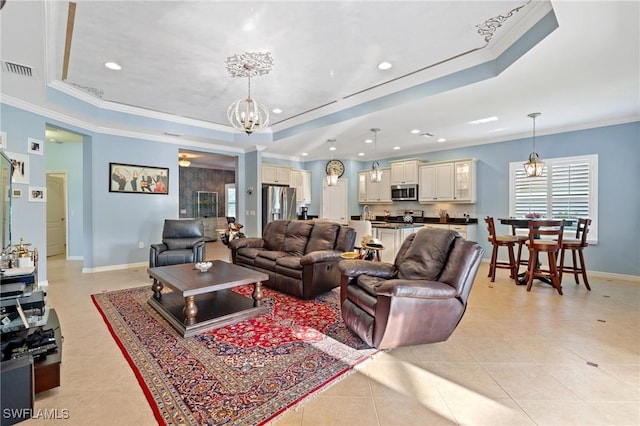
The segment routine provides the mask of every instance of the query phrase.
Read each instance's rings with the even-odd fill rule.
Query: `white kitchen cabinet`
[[[448,229],[454,230],[460,233],[465,239],[473,241],[477,241],[477,224],[465,224],[467,225],[459,224],[450,224]]]
[[[262,165],[262,183],[268,184],[285,185],[290,185],[290,173],[291,169],[287,167],[272,165]]]
[[[392,203],[390,185],[390,169],[382,169],[382,181],[377,183],[369,180],[369,171],[360,171],[358,175],[358,199],[359,203],[373,203],[371,204],[380,203]]]
[[[432,223],[423,224],[425,228],[434,229],[449,229],[454,230],[460,233],[465,239],[473,241],[477,241],[477,224],[473,223],[469,224],[446,224]]]
[[[454,198],[456,202],[463,202],[476,203],[476,160],[462,160],[454,162],[455,188],[455,194]]]
[[[311,172],[306,170],[291,170],[290,175],[290,186],[296,188],[296,204],[311,204]]]
[[[438,163],[420,166],[419,171],[419,197],[418,201],[424,203],[447,202],[458,202],[475,203],[476,199],[476,191],[475,166],[476,160],[469,159]]]
[[[392,228],[374,228],[375,238],[380,239],[384,249],[380,251],[381,255],[381,261],[384,262],[393,263],[400,248],[405,239],[411,234],[422,228],[422,225],[415,225],[410,227]]]
[[[396,255],[399,248],[398,241],[398,236],[397,236],[400,231],[399,229],[387,228],[376,228],[377,237],[381,242],[384,248],[384,249],[380,251],[381,257],[381,261],[384,262],[393,263]]]
[[[407,237],[412,234],[416,232],[423,227],[420,225],[415,225],[411,227],[405,227],[400,229],[401,233],[400,238],[400,244],[397,249],[399,249],[402,244]]]
[[[391,165],[391,185],[410,184],[418,184],[418,167],[422,162],[415,160],[404,160],[406,161],[392,162]]]
[[[441,163],[430,165],[426,165],[420,166],[419,173],[419,202],[437,202],[450,201],[454,199],[454,163]]]
[[[358,202],[361,203],[366,203],[367,201],[367,186],[368,172],[366,172],[362,171],[358,173]]]

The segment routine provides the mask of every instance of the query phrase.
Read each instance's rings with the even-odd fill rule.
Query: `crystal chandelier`
[[[256,131],[260,130],[269,124],[269,113],[266,106],[251,98],[251,78],[269,73],[273,64],[273,60],[270,52],[245,52],[245,53],[227,57],[226,62],[226,69],[232,77],[246,77],[248,80],[248,94],[246,98],[240,99],[230,105],[227,111],[227,116],[229,121],[233,127],[246,133],[249,135]]]
[[[530,153],[528,161],[524,163],[524,169],[527,177],[534,177],[541,176],[543,172],[544,167],[544,163],[540,159],[538,155],[535,151],[535,121],[536,117],[540,116],[540,113],[531,113],[527,115],[533,119],[533,151]]]
[[[337,172],[334,168],[330,168],[325,178],[325,181],[327,186],[335,186],[337,185],[339,176]],[[330,146],[329,150],[331,151],[331,161],[333,161],[333,152],[336,149],[334,143],[335,143],[335,139],[330,139],[326,142],[332,145]]]
[[[374,161],[372,164],[372,168],[369,172],[369,178],[371,183],[377,183],[381,182],[383,172],[380,170],[378,161]],[[377,153],[377,132],[381,130],[378,128],[373,128],[369,129],[374,133],[374,158]]]
[[[187,159],[186,154],[182,154],[179,156],[179,160],[178,163],[179,167],[189,167],[191,163],[191,161]]]

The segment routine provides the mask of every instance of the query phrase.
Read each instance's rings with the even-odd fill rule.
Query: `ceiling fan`
[[[188,167],[191,165],[191,161],[187,159],[187,155],[185,154],[180,154],[178,162],[178,165],[181,167]]]

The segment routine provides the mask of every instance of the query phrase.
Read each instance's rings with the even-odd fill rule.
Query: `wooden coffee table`
[[[268,280],[268,275],[256,271],[215,259],[211,268],[206,272],[199,272],[192,263],[149,268],[148,272],[154,281],[152,288],[154,294],[148,301],[184,338],[263,314],[268,312],[268,308],[261,304],[262,296],[261,282]],[[245,297],[228,289],[248,284],[254,284],[252,298]],[[174,291],[167,293],[160,293],[165,286]]]

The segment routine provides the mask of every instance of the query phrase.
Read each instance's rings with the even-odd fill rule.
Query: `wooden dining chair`
[[[563,241],[564,220],[542,219],[529,221],[529,238],[527,244],[529,251],[529,256],[527,274],[527,291],[531,290],[534,278],[546,278],[550,279],[553,286],[561,296],[563,294],[561,286],[560,277],[557,260],[557,254],[561,249]],[[539,261],[539,253],[547,252],[548,266],[545,268]]]
[[[495,282],[495,277],[496,269],[501,268],[510,270],[510,278],[513,278],[517,282],[518,277],[517,274],[516,262],[514,254],[514,248],[517,241],[517,237],[510,235],[497,235],[495,228],[494,218],[487,216],[485,219],[489,235],[488,240],[492,245],[492,252],[488,276],[491,278],[491,282]],[[498,251],[499,247],[506,247],[508,252],[509,262],[501,261],[498,260]]]
[[[587,218],[580,218],[578,221],[575,239],[563,239],[561,249],[559,268],[560,281],[562,281],[562,276],[564,272],[573,273],[576,284],[579,285],[579,274],[582,274],[583,280],[586,288],[590,291],[591,289],[587,277],[587,273],[583,253],[583,249],[588,246],[587,237],[592,220]],[[573,262],[572,266],[565,266],[565,253],[567,250],[571,250],[572,258]],[[578,264],[576,255],[579,257],[579,264]]]
[[[516,259],[516,275],[519,275],[520,265],[524,265],[526,270],[528,263],[528,256],[522,257],[522,250],[529,238],[528,235],[528,228],[520,228],[516,225],[511,225],[512,230],[512,234],[516,239],[517,250]],[[517,233],[517,229],[527,229],[527,235]]]

